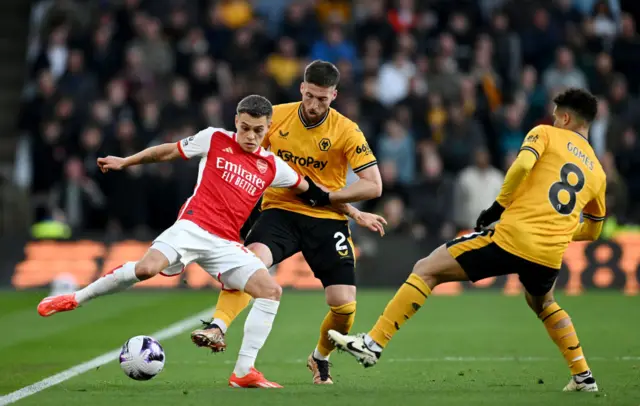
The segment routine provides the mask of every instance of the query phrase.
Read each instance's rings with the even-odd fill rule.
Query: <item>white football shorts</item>
[[[179,220],[155,239],[151,247],[163,253],[169,261],[170,266],[161,273],[166,276],[174,276],[180,274],[187,265],[193,262],[197,263],[208,273],[222,283],[223,289],[243,291],[248,280],[258,269],[268,269],[261,260],[239,242],[230,241],[211,234],[189,220]]]

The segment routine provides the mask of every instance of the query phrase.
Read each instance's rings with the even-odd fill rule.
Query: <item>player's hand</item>
[[[385,234],[384,226],[387,225],[387,221],[381,216],[371,213],[358,211],[351,216],[357,224],[370,230],[374,232],[378,232],[382,238]]]
[[[496,201],[491,207],[487,209],[482,211],[478,218],[476,222],[475,231],[481,231],[483,230],[493,223],[499,220],[501,216],[505,209]]]
[[[102,172],[105,173],[111,170],[121,170],[126,167],[124,158],[113,156],[109,156],[97,159],[97,164]]]
[[[309,176],[305,176],[305,180],[306,180],[309,186],[308,190],[297,195],[299,197],[312,207],[319,207],[326,206],[331,204],[329,197],[329,192],[323,190],[317,185],[313,181]]]

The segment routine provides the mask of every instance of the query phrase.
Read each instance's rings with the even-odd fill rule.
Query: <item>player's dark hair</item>
[[[236,111],[238,115],[244,113],[248,114],[255,118],[266,117],[270,118],[273,113],[273,108],[271,102],[266,98],[262,96],[258,95],[249,95],[244,98],[238,103]]]
[[[306,67],[304,73],[304,81],[325,88],[337,86],[340,80],[340,74],[338,68],[333,64],[329,62],[320,60],[315,60]]]
[[[557,107],[570,110],[589,123],[593,122],[597,114],[598,106],[598,102],[596,97],[586,90],[578,88],[569,88],[556,96],[553,100]]]

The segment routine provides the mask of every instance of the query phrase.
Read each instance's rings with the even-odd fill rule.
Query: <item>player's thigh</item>
[[[422,278],[431,289],[439,284],[447,282],[458,281],[464,281],[469,279],[467,275],[460,265],[447,249],[446,245],[442,245],[437,248],[428,256],[420,260],[415,264],[412,272]]]
[[[352,241],[347,221],[311,218],[304,215],[303,233],[301,240],[301,250],[315,277],[321,281],[324,288],[338,285],[355,286],[355,251]],[[336,292],[340,291],[344,292],[350,290],[346,288],[334,288]]]
[[[484,230],[484,231],[467,234],[447,242],[444,246],[451,257],[455,260],[466,275],[467,279],[474,282],[487,278],[504,275],[517,272],[517,269],[512,268],[509,263],[511,258],[507,253],[498,247],[492,240],[494,230]]]
[[[186,264],[196,259],[200,251],[207,251],[210,245],[210,235],[193,223],[185,220],[179,220],[163,232],[154,240],[148,253],[154,253],[149,259],[157,258],[156,264],[163,262],[163,265],[155,265],[160,268],[159,272],[166,276],[173,276],[182,272]],[[139,266],[147,261],[147,254],[138,265]],[[162,261],[163,257],[166,261]]]
[[[299,231],[296,226],[294,214],[286,211],[275,209],[270,209],[262,212],[258,219],[249,232],[245,240],[245,246],[261,250],[257,254],[267,260],[271,260],[268,266],[276,264],[289,257],[300,250],[299,237]],[[264,252],[265,249],[269,250],[270,256]]]
[[[267,268],[261,260],[242,244],[212,236],[210,253],[201,255],[196,261],[203,269],[222,284],[222,288],[226,290],[237,290],[244,291],[245,286],[251,277],[259,270],[267,270]]]

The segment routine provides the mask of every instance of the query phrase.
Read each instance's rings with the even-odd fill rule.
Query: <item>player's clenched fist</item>
[[[97,164],[102,172],[105,173],[111,170],[122,170],[125,166],[125,159],[120,157],[112,156],[108,156],[106,157],[97,159]]]

